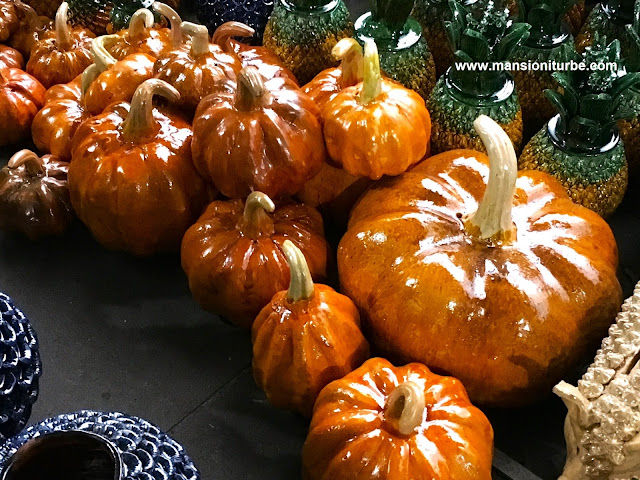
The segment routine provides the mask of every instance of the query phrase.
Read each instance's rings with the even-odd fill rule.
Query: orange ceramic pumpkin
[[[17,13],[20,20],[19,26],[17,30],[11,37],[9,42],[10,46],[20,51],[24,57],[28,59],[34,46],[44,34],[53,28],[53,21],[49,18],[45,16],[39,16],[32,7],[18,0],[14,0]]]
[[[192,38],[190,48],[177,48],[158,58],[154,69],[155,77],[170,83],[180,92],[183,105],[192,115],[202,99],[214,91],[217,82],[224,79],[236,80],[236,74],[242,67],[239,61],[233,56],[226,54],[217,46],[209,43],[209,35],[206,27],[188,22],[183,22],[182,26],[184,33]]]
[[[414,363],[401,367],[395,367],[384,359],[374,358],[343,378],[335,381],[322,390],[316,402],[308,435],[303,450],[303,480],[491,480],[491,469],[493,453],[493,430],[485,415],[471,404],[464,387],[456,378],[437,376],[422,364]]]
[[[9,38],[19,27],[19,19],[13,0],[0,0],[0,42],[6,42]]]
[[[377,181],[384,175],[399,175],[429,154],[431,123],[429,113],[422,98],[417,93],[402,86],[394,81],[381,76],[377,48],[373,40],[368,40],[365,46],[365,61],[363,82],[355,86],[344,89],[323,108],[324,132],[328,153],[334,161],[352,175],[365,176]]]
[[[35,117],[32,126],[32,134],[33,142],[39,150],[55,155],[64,161],[70,161],[72,140],[78,128],[83,122],[91,117],[85,105],[86,90],[98,73],[98,68],[95,64],[86,69],[82,75],[69,84],[53,86],[49,89],[45,98],[45,104]]]
[[[0,146],[4,146],[14,144],[24,140],[29,137],[33,120],[39,110],[43,107],[46,90],[34,77],[19,69],[9,68],[0,71]]]
[[[237,198],[245,196],[254,190],[259,190],[274,198],[296,194],[306,181],[318,173],[326,156],[319,111],[314,102],[285,78],[276,78],[265,82],[255,67],[245,67],[238,75],[238,82],[222,81],[217,84],[213,93],[200,103],[195,115],[193,149],[194,161],[199,172],[208,178],[226,197]]]
[[[266,80],[278,77],[284,77],[291,81],[297,85],[297,80],[293,74],[284,64],[277,55],[265,47],[247,45],[234,40],[233,37],[251,37],[255,34],[255,30],[248,25],[238,22],[226,22],[217,28],[212,37],[212,42],[221,47],[224,52],[238,58],[243,67],[250,66],[255,66]]]
[[[5,167],[0,170],[0,229],[22,233],[32,240],[47,236],[63,234],[74,218],[70,200],[67,180],[68,164],[55,156],[47,155],[41,157],[28,150],[22,150],[14,155]]]
[[[515,151],[505,132],[492,120],[482,115],[474,124],[490,155],[459,149],[430,158],[402,177],[386,180],[370,189],[359,201],[351,215],[348,232],[341,241],[337,258],[342,291],[353,299],[363,313],[371,339],[383,353],[401,361],[418,361],[459,378],[468,390],[472,401],[488,405],[507,406],[531,403],[547,393],[603,337],[621,305],[621,289],[615,274],[618,260],[615,238],[606,222],[595,213],[572,202],[561,185],[549,175],[535,171],[517,172]]]
[[[117,102],[130,102],[138,86],[146,80],[153,78],[153,71],[155,60],[152,56],[144,53],[138,53],[130,55],[119,61],[109,54],[105,45],[114,40],[115,35],[96,38],[92,44],[92,52],[97,66],[101,73],[97,77],[87,88],[85,96],[85,105],[90,115],[94,116],[100,114],[110,105]]]
[[[342,377],[361,365],[369,356],[369,345],[360,330],[360,319],[357,308],[350,299],[325,285],[313,284],[305,256],[291,241],[287,240],[282,246],[288,261],[291,277],[288,290],[278,292],[257,317],[252,328],[253,354],[253,373],[257,384],[265,393],[269,401],[276,407],[292,410],[310,417],[317,397],[327,384]]]
[[[173,37],[170,29],[166,28],[155,28],[154,25],[155,20],[152,12],[147,9],[140,9],[133,14],[128,29],[123,30],[115,34],[116,40],[109,44],[108,50],[111,55],[118,60],[122,60],[128,56],[137,53],[144,53],[156,58],[171,49],[173,44]],[[172,24],[172,28],[179,28],[179,26]]]
[[[181,117],[159,108],[154,108],[152,102],[154,95],[161,95],[174,102],[179,100],[179,94],[169,84],[152,78],[138,87],[131,103],[113,104],[102,114],[83,123],[76,132],[72,147],[72,160],[69,170],[69,181],[72,203],[77,214],[101,244],[110,249],[126,251],[138,255],[149,255],[178,249],[184,233],[200,214],[208,199],[204,182],[198,175],[191,161],[190,144],[192,136],[189,124]]]
[[[65,1],[60,7],[56,15],[54,30],[46,33],[34,46],[27,64],[27,72],[34,76],[47,88],[57,84],[70,82],[83,72],[94,61],[90,52],[91,41],[94,35],[91,31],[78,27],[70,28],[67,21],[68,5]]]
[[[285,240],[290,239],[307,255],[313,278],[324,279],[326,272],[328,247],[324,237],[322,218],[317,211],[308,206],[290,203],[279,205],[277,209],[270,198],[260,192],[252,192],[245,203],[241,200],[221,201],[213,202],[199,220],[185,234],[182,244],[182,266],[188,278],[192,294],[204,309],[222,315],[235,324],[244,328],[250,328],[257,315],[277,292],[287,287],[290,273],[282,247]]]
[[[14,68],[23,69],[24,65],[24,61],[23,57],[19,51],[8,46],[0,44],[0,70],[7,68]]]

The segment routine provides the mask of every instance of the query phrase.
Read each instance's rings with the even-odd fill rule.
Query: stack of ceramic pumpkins
[[[24,233],[32,239],[63,233],[76,215],[105,248],[143,256],[179,251],[193,296],[205,309],[252,331],[254,379],[274,405],[313,417],[303,455],[305,479],[379,478],[381,468],[392,469],[385,478],[432,478],[443,472],[458,480],[490,479],[493,435],[488,419],[469,401],[492,407],[532,403],[547,394],[605,334],[622,301],[617,275],[617,247],[610,228],[599,215],[571,200],[565,187],[543,171],[518,171],[513,131],[481,112],[471,123],[480,151],[447,149],[432,157],[432,119],[423,96],[387,76],[374,38],[336,38],[325,67],[303,86],[274,51],[234,40],[254,36],[251,26],[229,21],[210,33],[205,26],[183,21],[170,6],[158,2],[133,14],[128,29],[103,37],[67,23],[68,3],[60,4],[53,27],[35,33],[25,72],[19,52],[3,45],[0,59],[0,145],[16,145],[30,137],[43,156],[21,149],[0,172],[0,228]],[[336,252],[341,294],[324,284],[335,258],[323,222],[343,235]],[[18,1],[0,0],[0,32],[16,35],[9,9],[29,10]],[[507,52],[520,44],[525,27],[497,22]],[[455,32],[475,29],[459,5],[454,11]],[[409,8],[394,18],[390,1],[376,4],[398,22],[405,21]],[[625,89],[636,80],[621,76],[606,88]],[[464,87],[470,82],[452,75]]]

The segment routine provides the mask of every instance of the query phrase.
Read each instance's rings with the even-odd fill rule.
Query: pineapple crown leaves
[[[370,0],[370,8],[373,20],[384,24],[387,28],[393,32],[400,32],[406,23],[414,6],[414,0]]]
[[[467,62],[497,62],[505,60],[528,38],[530,26],[524,23],[515,23],[509,17],[509,9],[497,7],[495,2],[491,0],[481,5],[464,6],[457,0],[448,0],[452,13],[452,20],[444,22],[452,46],[457,57],[461,60]]]
[[[623,56],[628,67],[633,71],[640,71],[640,0],[637,0],[634,6],[633,21],[631,24],[625,25],[626,38],[624,38],[622,44]]]
[[[525,22],[531,25],[531,30],[533,34],[541,35],[550,35],[563,33],[562,28],[565,13],[574,5],[577,3],[577,0],[518,0],[518,21]]]

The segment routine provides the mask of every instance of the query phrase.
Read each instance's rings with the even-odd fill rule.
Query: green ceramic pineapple
[[[612,39],[616,39],[625,33],[625,25],[631,23],[633,19],[634,5],[634,0],[607,0],[600,3],[595,6],[588,16],[580,32],[576,37],[576,50],[581,53],[587,46],[591,45],[596,34]]]
[[[628,172],[624,146],[615,123],[634,114],[623,103],[624,93],[640,83],[640,73],[626,73],[620,57],[620,44],[617,39],[607,46],[605,39],[595,34],[591,47],[586,47],[581,59],[585,66],[585,70],[573,70],[562,73],[556,72],[553,77],[562,89],[562,93],[547,89],[546,94],[558,112],[528,143],[518,161],[520,169],[534,169],[544,171],[554,176],[563,184],[574,201],[606,217],[613,213],[623,199],[628,181]],[[592,70],[589,65],[606,65],[608,61],[616,64],[618,69]]]
[[[436,82],[435,64],[432,55],[426,42],[422,35],[421,25],[414,19],[409,16],[413,6],[413,0],[371,0],[371,11],[360,17],[355,23],[356,37],[363,46],[367,39],[374,39],[379,50],[381,68],[390,77],[401,83],[406,87],[417,92],[427,100]]]
[[[456,148],[468,148],[484,151],[484,147],[473,126],[474,120],[481,114],[487,115],[500,124],[512,141],[517,151],[521,145],[523,132],[522,115],[512,75],[507,71],[498,69],[472,70],[466,69],[473,64],[486,64],[503,62],[528,36],[529,24],[515,23],[510,17],[507,9],[499,8],[491,1],[487,2],[482,9],[473,9],[464,6],[455,0],[451,0],[453,20],[445,23],[452,46],[456,51],[454,64],[437,82],[428,104],[432,119],[432,152],[437,153]]]

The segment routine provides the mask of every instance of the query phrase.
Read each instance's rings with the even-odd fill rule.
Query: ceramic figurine
[[[576,50],[581,54],[586,47],[592,44],[595,35],[605,36],[611,40],[619,38],[624,35],[625,25],[632,23],[633,19],[634,5],[634,0],[605,0],[596,5],[590,13],[575,40]]]
[[[73,25],[87,28],[97,35],[102,35],[107,33],[107,27],[110,21],[110,12],[113,7],[113,2],[110,0],[68,0],[69,8],[69,19]]]

